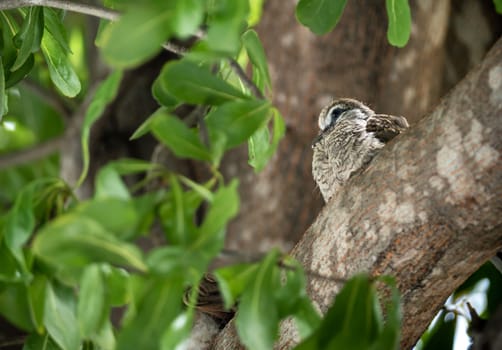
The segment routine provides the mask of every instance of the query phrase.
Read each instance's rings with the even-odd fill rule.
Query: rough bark
[[[428,1],[412,2],[414,28],[410,42],[404,49],[393,48],[387,41],[387,16],[384,5],[378,1],[349,1],[338,25],[330,34],[318,37],[299,24],[294,15],[295,1],[270,1],[265,3],[262,21],[258,28],[268,58],[273,84],[274,102],[285,118],[287,125],[286,135],[272,161],[262,173],[254,174],[247,163],[247,151],[245,147],[230,153],[224,160],[222,170],[227,177],[238,176],[240,180],[240,193],[242,200],[241,214],[229,225],[227,247],[249,251],[264,251],[278,245],[286,252],[291,249],[322,207],[322,199],[318,190],[314,186],[311,174],[311,141],[317,133],[317,117],[320,109],[334,97],[352,97],[368,103],[379,113],[403,114],[413,123],[439,100],[442,80],[436,78],[442,74],[444,51],[443,43],[448,23],[449,1]]]
[[[346,278],[365,270],[373,275],[389,274],[396,278],[401,292],[404,313],[401,348],[407,349],[412,347],[447,298],[459,285],[502,247],[502,140],[502,127],[499,119],[502,114],[502,39],[500,39],[480,66],[469,74],[427,117],[387,145],[362,174],[351,179],[343,189],[329,201],[291,253],[308,269],[327,276]],[[331,281],[310,278],[308,284],[308,293],[323,312],[327,310],[341,285]],[[295,342],[293,325],[289,322],[282,330],[278,349],[290,348]],[[226,330],[220,334],[216,349],[237,347],[235,337],[228,336]]]

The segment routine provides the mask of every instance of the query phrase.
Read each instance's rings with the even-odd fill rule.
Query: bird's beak
[[[323,134],[321,133],[319,133],[314,139],[312,142],[311,147],[314,148],[317,143],[322,139]]]

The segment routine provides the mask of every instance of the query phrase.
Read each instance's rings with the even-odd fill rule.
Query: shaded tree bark
[[[373,275],[389,274],[396,277],[402,296],[404,314],[401,348],[406,349],[413,346],[447,298],[461,283],[502,247],[502,149],[500,117],[502,113],[502,39],[500,39],[479,67],[470,73],[441,103],[431,114],[386,146],[362,174],[349,180],[346,186],[329,201],[292,251],[293,255],[308,269],[326,276],[348,278],[358,272],[367,271]],[[310,278],[308,282],[308,292],[321,311],[327,310],[341,285],[335,282]],[[231,325],[219,335],[216,349],[238,348],[237,341]],[[296,341],[293,323],[287,323],[282,329],[278,348],[284,349],[292,347]]]

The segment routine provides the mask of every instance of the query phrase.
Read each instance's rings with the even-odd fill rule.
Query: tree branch
[[[42,6],[60,9],[92,16],[113,21],[117,20],[120,15],[117,11],[110,9],[98,6],[75,2],[76,1],[52,0],[5,0],[0,2],[0,10],[14,9],[29,6]]]
[[[404,313],[401,348],[411,348],[453,291],[502,247],[502,183],[501,179],[502,127],[499,120],[502,113],[502,42],[500,38],[478,69],[469,74],[442,102],[433,112],[408,131],[387,145],[362,174],[353,178],[326,205],[315,221],[291,252],[307,269],[326,275],[349,278],[358,272],[366,271],[375,276],[385,274],[395,276],[401,293]],[[309,278],[307,291],[321,311],[326,312],[343,284],[337,282]],[[282,329],[277,348],[284,349],[291,348],[296,343],[294,325],[288,322]],[[219,335],[215,349],[238,348],[238,343],[231,326]]]

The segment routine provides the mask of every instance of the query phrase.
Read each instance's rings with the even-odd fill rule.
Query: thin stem
[[[59,151],[67,141],[67,137],[64,135],[39,144],[37,144],[30,148],[0,156],[0,170],[15,166],[37,160],[43,158],[52,154]]]
[[[241,80],[249,89],[253,94],[256,97],[260,99],[264,99],[265,98],[261,91],[259,89],[254,83],[246,74],[242,68],[238,63],[238,62],[233,59],[229,58],[228,61],[229,65],[238,76]]]
[[[29,6],[42,6],[60,9],[92,16],[108,20],[114,21],[118,19],[120,15],[117,11],[110,9],[98,6],[75,2],[76,1],[52,0],[2,0],[0,3],[0,10],[14,9]]]

